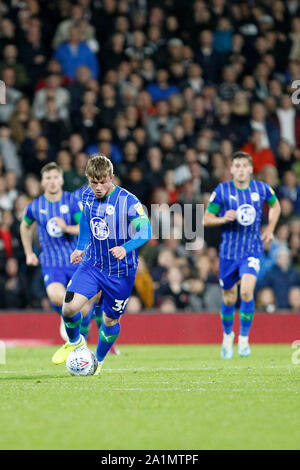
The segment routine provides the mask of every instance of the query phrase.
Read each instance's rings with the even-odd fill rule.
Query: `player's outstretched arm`
[[[230,210],[226,211],[224,215],[220,217],[216,214],[212,213],[207,210],[206,211],[204,215],[204,219],[203,222],[205,227],[209,227],[222,225],[227,223],[236,220],[236,211],[234,210]]]
[[[22,243],[26,257],[26,264],[30,266],[36,266],[39,264],[39,260],[36,254],[33,252],[32,247],[32,225],[27,224],[25,220],[23,219],[20,226],[20,234]]]
[[[138,220],[138,223],[135,223],[136,232],[134,236],[128,241],[123,244],[124,245],[114,247],[109,250],[113,255],[116,259],[121,260],[125,258],[126,254],[140,247],[146,243],[152,236],[152,232],[151,225],[147,217],[140,217],[135,220]]]
[[[81,262],[83,256],[84,250],[89,241],[90,233],[90,231],[88,223],[86,218],[83,212],[82,211],[79,223],[79,234],[76,248],[70,257],[70,262],[73,264],[77,264]]]

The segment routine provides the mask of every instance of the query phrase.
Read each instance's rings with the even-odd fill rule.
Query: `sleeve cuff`
[[[31,219],[25,215],[24,214],[24,219],[28,225],[32,225],[34,221],[34,220]]]
[[[276,195],[274,193],[270,198],[266,200],[266,201],[269,206],[273,206],[275,203],[277,199]]]
[[[207,211],[214,214],[218,214],[220,211],[220,205],[212,202],[211,202],[208,204]]]

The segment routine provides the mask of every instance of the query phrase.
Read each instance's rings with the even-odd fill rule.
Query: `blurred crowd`
[[[271,313],[278,309],[300,311],[300,120],[299,106],[300,96],[292,83],[300,78],[300,2],[296,0],[231,0],[39,0],[0,0],[0,78],[6,85],[6,103],[0,106],[0,308],[49,308],[40,268],[27,267],[20,239],[19,226],[27,203],[40,194],[40,169],[50,161],[57,161],[64,171],[64,190],[73,191],[86,184],[84,169],[90,154],[98,151],[110,156],[115,168],[116,182],[136,194],[150,211],[152,203],[167,206],[191,204],[194,209],[193,224],[197,215],[196,204],[207,205],[210,194],[218,183],[230,179],[230,155],[240,148],[253,156],[255,177],[271,184],[280,200],[282,212],[273,243],[266,247],[256,293],[257,309]],[[172,229],[169,239],[153,239],[140,250],[140,262],[133,295],[128,304],[127,312],[139,312],[144,309],[158,309],[162,312],[191,311],[218,311],[222,294],[218,282],[218,249],[220,234],[218,229],[206,229],[204,240],[196,236],[192,249],[186,250],[186,241],[182,235],[183,217],[172,213]],[[157,216],[162,218],[169,215],[163,212]],[[35,237],[35,251],[40,251]],[[263,225],[268,221],[265,211]]]

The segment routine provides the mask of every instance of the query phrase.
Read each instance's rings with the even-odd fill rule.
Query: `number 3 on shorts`
[[[115,299],[115,306],[111,308],[117,312],[121,312],[124,311],[129,300],[129,298],[122,300]]]

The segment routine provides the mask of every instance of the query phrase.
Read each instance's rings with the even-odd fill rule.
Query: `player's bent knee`
[[[118,323],[120,319],[115,319],[108,316],[107,315],[104,311],[103,313],[102,320],[105,325],[105,326],[110,327],[116,325]]]
[[[241,299],[246,302],[248,302],[253,299],[253,297],[254,295],[252,290],[250,290],[244,289],[246,290],[241,290],[240,296],[241,294]]]
[[[57,296],[51,296],[50,298],[51,302],[55,305],[53,306],[60,307],[62,305],[63,301],[63,297],[59,296],[55,297]]]
[[[236,303],[237,299],[237,297],[235,293],[231,293],[231,292],[229,293],[224,293],[223,298],[225,305],[230,306],[234,305]]]
[[[66,292],[66,293],[62,310],[64,316],[71,316],[77,313],[73,300],[74,298],[74,292]]]

